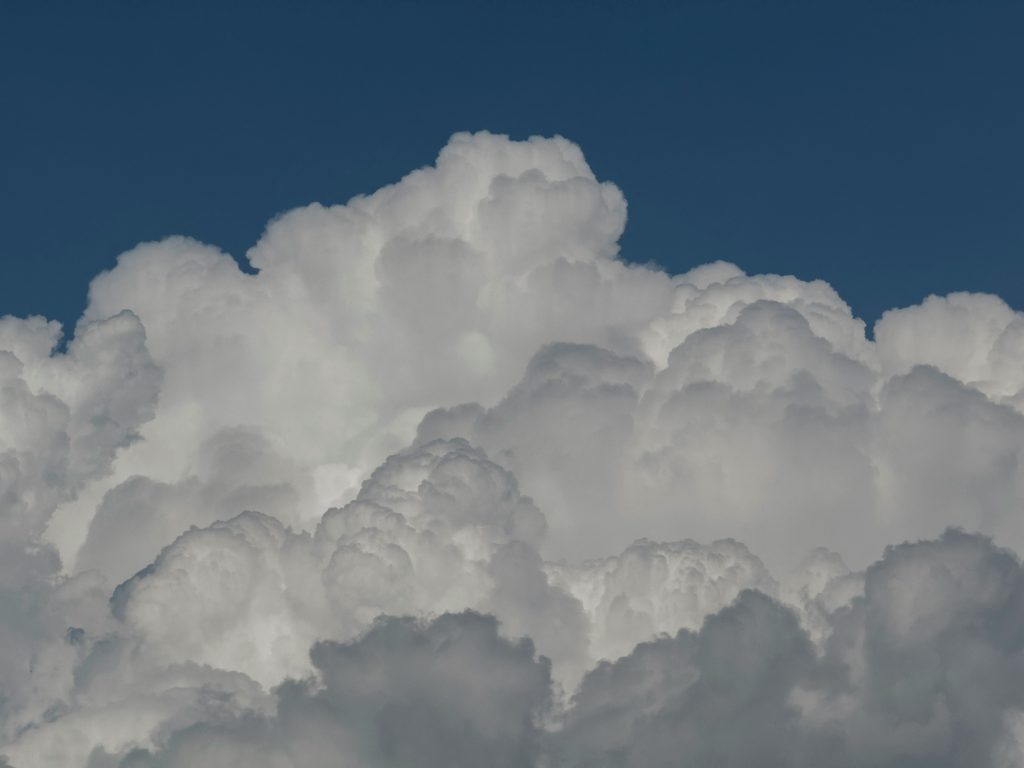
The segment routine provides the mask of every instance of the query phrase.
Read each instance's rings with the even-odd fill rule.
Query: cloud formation
[[[1021,633],[1022,572],[1018,558],[981,537],[950,531],[937,540],[895,546],[865,572],[863,593],[831,614],[829,634],[817,649],[792,611],[759,592],[744,591],[732,605],[707,619],[698,633],[685,632],[638,646],[630,656],[599,666],[584,679],[558,739],[563,765],[677,766],[681,757],[694,766],[784,765],[789,766],[1017,765],[1021,757],[1005,727],[1008,714],[1019,710],[1024,696],[1024,637]]]
[[[180,237],[139,245],[91,283],[87,310],[63,350],[59,325],[37,318],[0,318],[0,750],[12,766],[580,766],[742,765],[1024,765],[1021,566],[1012,550],[1024,550],[1024,317],[993,296],[957,293],[884,314],[872,338],[831,286],[714,263],[678,275],[617,259],[627,206],[616,186],[596,179],[578,147],[561,138],[517,141],[485,133],[454,135],[433,165],[347,205],[302,207],[274,219],[248,255],[254,274],[217,249]]]
[[[251,711],[202,721],[171,733],[157,750],[132,750],[120,766],[240,765],[309,767],[327,764],[371,766],[672,766],[683,760],[694,766],[1018,765],[1020,748],[1006,727],[1007,717],[1024,705],[1024,573],[1016,556],[977,536],[952,531],[937,540],[897,546],[865,572],[863,593],[830,614],[828,638],[817,648],[793,610],[759,591],[743,590],[729,606],[708,616],[700,627],[639,644],[625,657],[601,663],[586,675],[567,708],[555,710],[549,661],[537,656],[530,641],[503,639],[493,618],[473,613],[445,614],[429,623],[387,617],[351,643],[319,642],[310,652],[315,675],[277,687],[269,715]]]

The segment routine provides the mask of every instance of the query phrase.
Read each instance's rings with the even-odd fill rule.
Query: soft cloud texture
[[[675,276],[617,259],[627,206],[616,186],[596,179],[576,146],[562,138],[519,141],[484,133],[454,135],[433,165],[347,205],[298,208],[274,219],[248,256],[253,274],[213,247],[180,237],[138,246],[92,282],[86,312],[63,351],[59,326],[40,318],[0,318],[0,751],[12,766],[537,766],[784,765],[789,766],[1022,765],[1021,566],[1010,549],[1024,550],[1024,317],[993,296],[957,293],[884,314],[872,338],[831,286],[714,263]]]

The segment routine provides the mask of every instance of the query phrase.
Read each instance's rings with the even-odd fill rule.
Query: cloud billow
[[[433,165],[347,205],[297,208],[274,219],[248,255],[254,274],[217,249],[182,237],[138,245],[92,281],[87,309],[63,351],[59,326],[42,318],[0,318],[0,752],[11,766],[637,766],[1024,766],[1024,599],[1017,551],[1024,551],[1024,317],[994,296],[960,293],[885,313],[871,338],[831,286],[714,263],[678,275],[618,260],[627,204],[616,186],[595,178],[578,147],[561,138],[522,141],[483,133],[454,135]]]

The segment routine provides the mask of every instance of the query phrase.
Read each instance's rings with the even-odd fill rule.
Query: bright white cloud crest
[[[11,766],[637,766],[1015,766],[1024,764],[1024,576],[1013,550],[1024,551],[1024,317],[992,295],[955,294],[884,314],[872,339],[830,285],[709,264],[677,276],[617,259],[627,204],[616,186],[596,180],[578,147],[565,140],[457,134],[431,166],[343,207],[312,205],[277,217],[248,255],[254,275],[214,248],[181,237],[139,245],[91,283],[88,308],[65,351],[56,351],[61,328],[41,318],[0,318],[0,750]]]

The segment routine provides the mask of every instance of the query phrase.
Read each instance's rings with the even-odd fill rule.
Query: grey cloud
[[[58,505],[74,500],[86,484],[107,475],[118,451],[136,439],[140,426],[152,417],[161,374],[146,351],[144,331],[137,318],[126,312],[104,321],[80,325],[64,353],[54,353],[60,327],[37,318],[0,318],[0,336],[7,351],[0,351],[0,649],[0,742],[42,717],[68,686],[77,653],[66,641],[68,622],[88,619],[89,609],[104,602],[89,578],[69,581],[61,577],[61,557],[43,535]]]
[[[240,714],[191,726],[166,736],[155,750],[135,751],[122,766],[231,765],[304,766],[331,764],[370,766],[495,765],[594,766],[796,766],[971,766],[1016,764],[1013,723],[1024,705],[1024,572],[1017,557],[984,538],[951,530],[938,539],[893,547],[864,573],[864,593],[827,614],[828,638],[816,646],[792,609],[758,591],[743,590],[732,604],[708,616],[700,627],[640,644],[624,658],[603,662],[587,673],[568,705],[558,708],[548,664],[527,641],[505,640],[493,618],[470,613],[442,616],[430,623],[392,618],[379,620],[366,634],[349,643],[320,642],[312,650],[315,676],[278,687],[273,714]]]
[[[724,539],[705,546],[691,540],[665,543],[639,540],[616,556],[588,561],[580,565],[549,563],[547,569],[553,583],[578,599],[591,622],[589,639],[593,659],[614,659],[627,654],[639,643],[660,635],[671,635],[683,628],[696,630],[704,618],[731,603],[743,589],[756,589],[771,595],[777,591],[776,582],[761,561],[739,542]]]
[[[1021,453],[1024,423],[1010,401],[996,402],[973,386],[923,365],[885,377],[868,351],[836,333],[834,321],[817,330],[822,314],[801,299],[788,304],[764,298],[760,278],[730,275],[736,297],[722,324],[693,330],[667,355],[665,368],[655,369],[645,357],[631,357],[593,346],[551,345],[538,352],[519,383],[494,407],[466,404],[429,413],[420,424],[418,440],[465,435],[510,468],[546,513],[552,533],[547,552],[576,559],[597,556],[626,545],[638,530],[655,539],[734,537],[755,543],[757,553],[782,572],[813,546],[828,545],[862,567],[889,542],[937,534],[947,526],[964,524],[1018,547],[1024,538],[1017,510],[1024,501]],[[749,282],[758,287],[751,303],[742,303]]]
[[[809,765],[824,754],[817,743],[801,734],[798,712],[787,702],[796,684],[807,677],[814,664],[813,646],[792,613],[758,592],[742,592],[735,604],[708,618],[698,634],[683,631],[674,638],[639,646],[630,656],[592,671],[582,684],[557,745],[564,753],[561,759],[568,765],[657,766],[678,765],[682,760],[694,766]]]
[[[876,325],[875,333],[880,359],[885,369],[894,373],[904,373],[916,365],[930,365],[998,400],[1011,403],[1020,409],[1024,387],[1024,319],[997,296],[958,292],[944,297],[930,296],[919,305],[887,311]]]
[[[189,526],[205,526],[247,510],[256,510],[288,520],[291,511],[300,505],[302,497],[297,487],[300,478],[294,464],[260,432],[240,427],[222,430],[211,437],[197,451],[197,470],[174,482],[163,482],[139,475],[132,476],[104,494],[74,564],[78,571],[96,570],[103,572],[113,584],[125,580],[152,561],[165,546]]]
[[[642,645],[615,664],[601,664],[584,679],[555,743],[565,764],[624,766],[696,765],[862,766],[994,766],[1008,739],[1007,716],[1020,711],[1024,689],[1023,572],[1017,557],[983,538],[949,530],[941,539],[894,547],[866,571],[863,595],[830,615],[828,637],[819,655],[792,611],[758,593],[743,592],[734,605],[707,619],[698,633],[687,632]]]
[[[200,724],[174,734],[157,754],[137,752],[124,758],[123,768],[212,765],[311,768],[328,764],[359,766],[412,766],[453,768],[486,765],[508,768],[535,766],[540,739],[539,721],[549,705],[550,676],[545,660],[536,658],[530,641],[510,642],[499,637],[494,618],[467,613],[445,615],[424,626],[411,619],[388,618],[377,623],[366,635],[349,644],[320,642],[311,650],[316,679],[289,682],[278,688],[276,714],[271,718],[245,717],[223,724]]]

